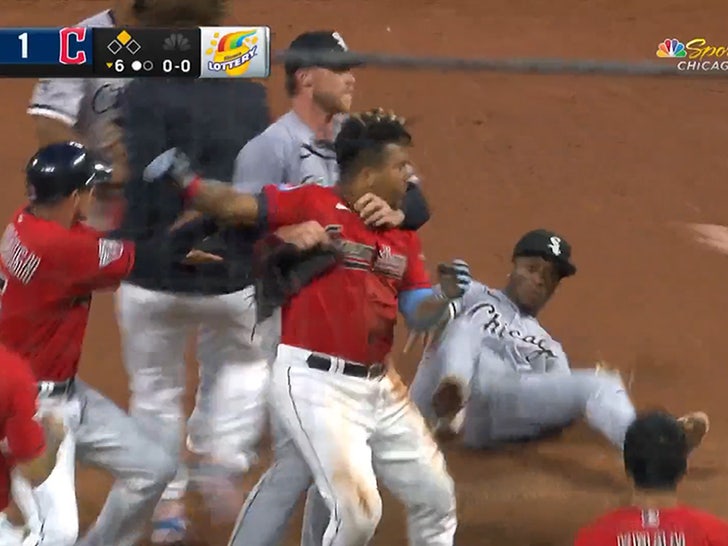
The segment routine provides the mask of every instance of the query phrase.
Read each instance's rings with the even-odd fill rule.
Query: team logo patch
[[[117,240],[103,239],[99,239],[98,247],[99,261],[99,268],[103,268],[117,260],[123,255],[124,247],[122,242]]]

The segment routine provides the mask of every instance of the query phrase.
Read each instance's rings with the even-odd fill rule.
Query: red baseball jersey
[[[728,523],[712,515],[687,506],[679,506],[674,508],[656,509],[642,509],[638,507],[627,507],[618,509],[599,518],[593,523],[579,531],[574,546],[635,546],[650,545],[673,546],[728,546]]]
[[[37,379],[61,381],[74,377],[77,370],[90,307],[91,295],[94,290],[115,287],[131,270],[134,260],[134,249],[132,243],[103,238],[102,234],[82,224],[75,225],[69,229],[57,223],[39,218],[22,208],[7,227],[0,241],[0,343],[28,359]]]
[[[10,472],[11,468],[3,453],[0,450],[0,512],[5,510],[8,506],[10,502]]]
[[[34,419],[37,410],[37,385],[28,363],[17,355],[0,346],[0,512],[8,504],[9,470],[15,462],[30,460],[40,455],[45,447],[43,430],[39,422]]]
[[[336,241],[343,255],[343,260],[330,271],[304,288],[282,308],[281,343],[366,364],[381,362],[391,349],[398,312],[398,292],[431,286],[425,267],[417,232],[397,229],[375,230],[366,226],[357,213],[349,208],[334,189],[312,184],[288,189],[266,186],[264,190],[267,223],[271,229],[313,220],[325,227]]]

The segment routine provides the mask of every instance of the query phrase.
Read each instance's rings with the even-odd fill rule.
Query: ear
[[[376,179],[376,171],[371,167],[363,167],[360,172],[361,179],[363,180],[365,185],[367,189],[371,189],[375,185]]]
[[[302,68],[297,71],[296,76],[300,88],[309,87],[313,86],[313,71],[309,68]]]

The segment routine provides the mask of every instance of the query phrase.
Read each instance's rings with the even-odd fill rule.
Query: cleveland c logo
[[[86,39],[87,28],[83,27],[63,28],[59,30],[60,45],[59,62],[65,65],[71,65],[86,64],[86,52],[78,49],[78,45]],[[71,54],[72,46],[71,48],[72,40],[76,50],[74,54]]]

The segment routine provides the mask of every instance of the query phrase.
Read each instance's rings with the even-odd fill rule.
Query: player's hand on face
[[[320,245],[326,246],[331,244],[331,240],[324,227],[316,221],[308,221],[303,223],[291,226],[287,226],[280,228],[276,231],[276,235],[284,241],[288,243],[293,244],[301,250],[305,250],[313,248]]]
[[[472,282],[472,277],[469,266],[464,260],[454,260],[449,264],[440,264],[438,267],[438,273],[439,281],[443,294],[450,299],[456,299],[462,297],[469,287]]]
[[[404,215],[401,211],[394,209],[385,201],[380,197],[372,193],[367,193],[358,200],[354,205],[354,209],[364,221],[367,226],[374,227],[398,227],[404,220]]]

